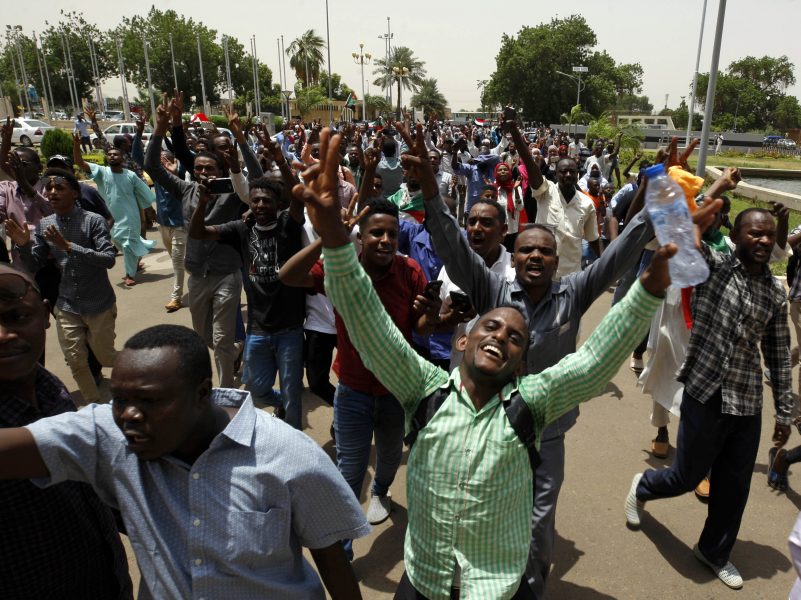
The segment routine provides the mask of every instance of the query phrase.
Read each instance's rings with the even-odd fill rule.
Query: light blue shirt
[[[90,405],[77,412],[44,419],[28,426],[51,475],[33,482],[43,487],[67,480],[81,481],[92,485],[105,503],[120,510],[143,578],[153,598],[183,600],[325,599],[319,577],[302,556],[301,547],[324,548],[342,539],[361,537],[371,530],[353,493],[326,454],[309,437],[254,407],[248,392],[230,389],[215,389],[211,398],[217,405],[240,407],[225,429],[215,437],[207,450],[191,466],[169,455],[152,461],[141,461],[127,447],[125,437],[114,422],[110,405]]]

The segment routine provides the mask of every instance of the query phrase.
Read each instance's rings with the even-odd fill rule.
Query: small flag
[[[350,108],[356,106],[357,102],[357,100],[355,92],[351,92],[351,94],[347,100],[346,103],[346,108]]]
[[[483,119],[476,118],[475,117],[474,122],[476,126],[483,127],[485,124],[485,120]]]

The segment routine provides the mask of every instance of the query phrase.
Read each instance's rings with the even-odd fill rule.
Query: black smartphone
[[[440,289],[443,283],[441,280],[435,280],[427,283],[423,292],[423,296],[431,300],[437,300],[439,297]]]
[[[472,304],[468,296],[462,292],[456,291],[451,291],[449,295],[450,295],[451,303],[452,308],[460,312],[468,312],[472,308]]]
[[[505,121],[516,121],[516,110],[510,106],[506,106],[503,110],[503,116]]]
[[[206,186],[210,194],[229,194],[234,192],[233,184],[230,178],[216,178],[208,180]]]

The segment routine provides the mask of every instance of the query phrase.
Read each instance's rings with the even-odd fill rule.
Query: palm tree
[[[326,46],[322,37],[316,34],[312,28],[290,43],[285,52],[290,59],[290,66],[295,72],[296,78],[300,81],[305,82],[305,87],[318,83],[321,67],[325,63],[323,52]]]
[[[420,85],[418,91],[411,99],[411,105],[423,109],[424,117],[427,121],[431,117],[442,114],[447,104],[446,100],[442,93],[438,90],[437,79],[423,79]]]
[[[402,88],[416,92],[422,83],[426,74],[424,67],[425,62],[416,58],[410,48],[401,46],[392,49],[389,59],[376,59],[374,63],[375,67],[374,74],[378,76],[373,83],[385,89],[396,83],[398,87],[397,97],[398,99],[397,110],[399,116],[401,112],[401,92]]]

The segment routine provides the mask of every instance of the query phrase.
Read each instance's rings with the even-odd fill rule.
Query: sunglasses
[[[24,299],[30,289],[38,290],[33,284],[21,276],[13,274],[0,274],[0,301],[9,302],[20,301]]]
[[[48,176],[48,181],[46,187],[54,186],[56,185],[69,184],[66,178],[62,176]]]

